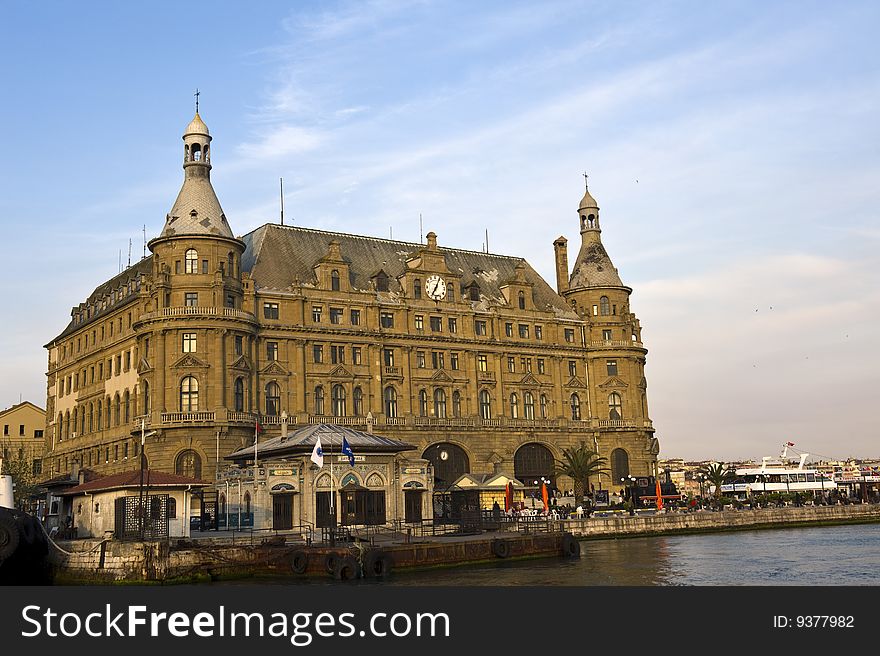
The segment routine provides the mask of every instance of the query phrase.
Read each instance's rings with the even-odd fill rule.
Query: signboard
[[[270,469],[269,472],[270,476],[292,476],[296,475],[296,468],[287,468],[285,469]]]
[[[336,455],[337,463],[349,463],[350,461],[348,456],[342,455]],[[355,455],[354,458],[355,462],[366,462],[366,456],[362,455]]]
[[[609,490],[598,490],[594,492],[595,498],[595,505],[598,507],[605,506],[609,505]]]
[[[413,467],[407,467],[403,469],[403,474],[424,474],[425,472],[423,468]]]

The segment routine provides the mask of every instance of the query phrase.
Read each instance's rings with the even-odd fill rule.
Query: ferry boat
[[[812,468],[805,468],[805,463],[810,454],[801,452],[799,461],[796,465],[788,459],[788,450],[791,444],[785,443],[781,455],[777,458],[770,456],[763,457],[760,467],[747,467],[734,470],[736,477],[731,483],[722,485],[721,490],[724,495],[745,498],[751,495],[775,493],[799,493],[803,495],[813,496],[817,494],[824,495],[836,489],[837,485],[831,476]]]
[[[31,515],[15,509],[12,478],[3,474],[0,478],[0,585],[37,583],[46,581],[47,569],[48,540],[38,520]]]

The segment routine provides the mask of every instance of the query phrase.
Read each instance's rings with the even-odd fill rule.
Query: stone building
[[[30,462],[34,475],[40,475],[42,468],[42,459],[46,446],[44,433],[46,425],[46,415],[45,411],[29,401],[24,401],[4,410],[0,411],[0,425],[2,429],[0,436],[0,458],[7,459],[23,459]]]
[[[292,427],[326,422],[364,430],[371,414],[376,432],[416,447],[415,455],[432,463],[435,490],[443,490],[465,473],[509,473],[526,482],[545,476],[555,481],[553,459],[583,441],[609,459],[613,471],[600,482],[605,486],[627,473],[649,474],[659,450],[647,409],[641,328],[629,305],[630,288],[623,284],[600,240],[599,207],[587,191],[575,213],[582,243],[570,273],[565,237],[555,240],[556,290],[521,257],[449,248],[431,231],[424,245],[271,223],[236,238],[211,185],[212,138],[198,113],[184,132],[184,183],[159,235],[149,242],[151,255],[101,285],[72,311],[70,323],[48,346],[47,442],[52,446],[49,473],[68,472],[76,463],[107,474],[132,468],[139,449],[141,422],[150,434],[145,443],[150,468],[198,478],[212,477],[225,456],[253,442],[257,416],[269,439],[279,434],[281,413],[285,412]]]

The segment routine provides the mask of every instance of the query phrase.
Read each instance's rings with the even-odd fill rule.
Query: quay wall
[[[598,517],[561,521],[564,530],[579,538],[588,539],[713,531],[767,529],[814,525],[880,522],[880,504],[862,505],[767,508],[756,510],[742,510],[683,512],[674,512],[649,515]]]

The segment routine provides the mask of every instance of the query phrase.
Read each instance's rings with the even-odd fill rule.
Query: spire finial
[[[195,108],[197,115],[199,111],[199,99],[200,93],[197,87],[195,94],[194,92],[195,100]]]
[[[585,181],[585,190],[588,191],[588,175],[585,171],[583,174]]]

